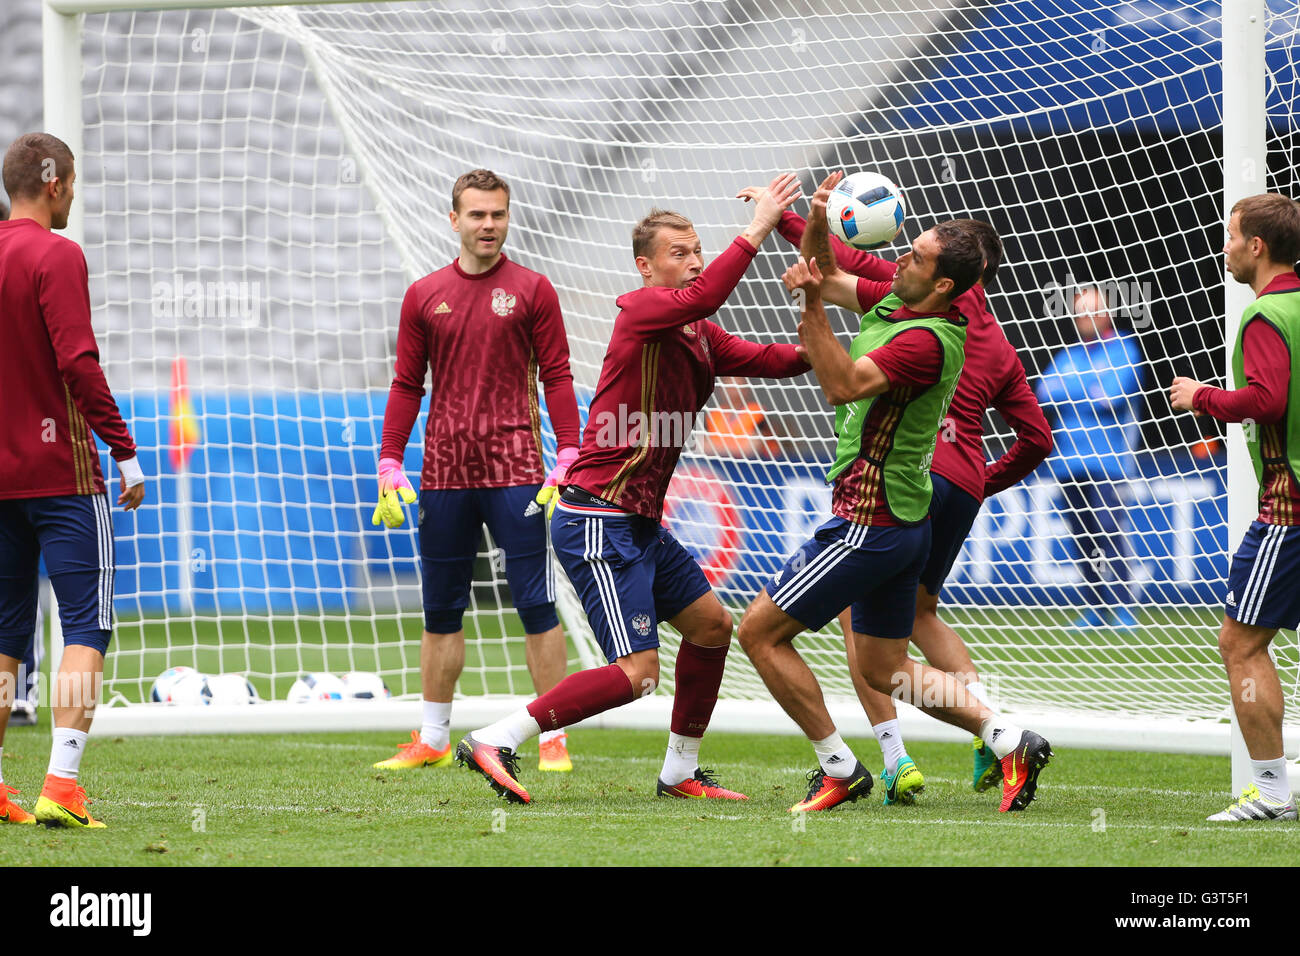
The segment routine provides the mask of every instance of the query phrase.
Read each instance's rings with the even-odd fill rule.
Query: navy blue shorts
[[[105,653],[111,634],[115,567],[112,523],[106,494],[0,500],[0,654],[22,659],[33,636],[37,618],[39,562],[42,556],[58,602],[64,643],[86,645]]]
[[[913,527],[868,527],[836,517],[819,526],[813,538],[804,544],[766,586],[769,596],[775,604],[809,630],[818,631],[850,604],[852,612],[852,625],[855,632],[879,638],[908,639],[912,633],[919,576],[930,549],[931,533],[929,521]]]
[[[711,589],[702,569],[680,543],[660,523],[641,516],[621,514],[615,510],[562,500],[552,517],[551,532],[554,550],[581,600],[591,627],[608,661],[659,646],[658,624],[672,619]]]
[[[419,500],[419,526],[425,630],[438,634],[454,633],[462,629],[462,616],[469,603],[474,563],[481,543],[481,526],[486,524],[494,541],[505,554],[505,573],[514,604],[527,634],[542,634],[559,624],[554,607],[554,574],[548,551],[544,508],[524,516],[541,485],[500,488],[420,491]]]
[[[939,474],[931,472],[933,490],[930,508],[932,536],[929,556],[920,574],[920,582],[931,595],[938,596],[966,539],[981,508],[981,502]]]
[[[1276,525],[1253,521],[1232,560],[1228,578],[1228,592],[1225,603],[1225,615],[1241,623],[1266,628],[1296,629],[1300,620],[1300,527]]]

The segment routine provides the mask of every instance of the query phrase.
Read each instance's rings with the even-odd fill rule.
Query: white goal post
[[[1007,241],[1007,263],[989,300],[1034,382],[1070,338],[1069,287],[1088,280],[1118,291],[1116,315],[1145,355],[1133,401],[1138,465],[1121,483],[1129,530],[1116,607],[1135,623],[1076,629],[1087,590],[1050,468],[987,503],[941,603],[1001,702],[1062,745],[1228,754],[1228,699],[1214,641],[1228,557],[1254,514],[1254,480],[1238,427],[1226,429],[1226,452],[1191,453],[1223,437],[1171,412],[1162,397],[1170,374],[1228,379],[1231,342],[1250,291],[1222,277],[1219,217],[1242,195],[1300,187],[1282,156],[1300,124],[1290,105],[1300,24],[1257,0],[1224,4],[1221,24],[1197,9],[1136,3],[927,0],[726,0],[550,4],[521,0],[295,4],[201,0],[44,0],[45,129],[68,142],[78,159],[78,191],[67,233],[88,251],[95,322],[108,378],[149,461],[158,508],[119,517],[118,625],[105,677],[109,699],[94,724],[99,733],[409,727],[417,724],[419,605],[410,532],[371,531],[368,500],[403,288],[455,255],[444,213],[455,174],[488,165],[512,183],[511,256],[551,277],[564,307],[580,401],[589,400],[620,293],[632,287],[628,230],[654,204],[689,214],[714,255],[747,218],[733,192],[785,168],[808,170],[878,168],[902,184],[912,227],[955,215],[989,218]],[[737,614],[796,541],[821,520],[831,417],[811,380],[757,384],[722,400],[762,408],[773,428],[763,452],[741,452],[709,433],[684,456],[668,519]],[[178,664],[248,674],[268,698],[303,671],[381,672],[399,698],[387,704],[181,708],[138,706],[161,669]],[[519,632],[491,541],[486,543],[466,628],[472,649],[455,723],[498,713],[531,694]],[[792,248],[773,236],[718,321],[757,341],[792,341],[792,317],[776,279]],[[714,728],[793,732],[737,646],[731,655]],[[801,638],[844,730],[870,733],[851,695],[837,632]],[[192,460],[173,456],[171,367],[185,357],[201,438]],[[662,695],[605,716],[608,725],[665,727],[677,636],[665,627]],[[1285,633],[1276,648],[1288,695],[1287,753],[1300,750],[1296,635]],[[572,593],[559,601],[575,666],[600,659]],[[962,736],[905,708],[904,732],[920,740]],[[1012,430],[991,417],[990,454],[1008,448]]]

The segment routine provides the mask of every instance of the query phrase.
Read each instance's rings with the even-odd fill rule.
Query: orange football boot
[[[9,796],[18,794],[20,791],[0,781],[0,822],[20,824],[34,824],[36,818],[25,810],[15,802],[9,799]]]
[[[411,733],[411,741],[401,746],[396,755],[383,761],[373,764],[374,769],[406,769],[427,766],[441,767],[450,765],[454,759],[450,745],[443,750],[437,750],[423,743],[418,730]]]
[[[550,740],[539,744],[539,771],[567,772],[572,770],[572,762],[567,749],[567,734],[561,734]]]
[[[724,788],[718,783],[711,770],[702,770],[697,768],[693,777],[677,784],[671,785],[666,784],[661,780],[657,780],[656,795],[689,799],[710,798],[714,799],[745,800],[749,799],[746,795]]]
[[[1000,760],[1003,772],[1003,797],[1000,807],[1000,812],[1020,811],[1026,808],[1036,795],[1036,787],[1039,774],[1053,755],[1050,745],[1044,738],[1026,729],[1015,749]]]
[[[518,780],[518,755],[510,748],[491,746],[478,741],[471,735],[466,736],[457,747],[456,758],[461,765],[479,773],[487,779],[493,790],[510,802],[528,805],[532,798]]]
[[[790,808],[790,812],[803,812],[828,810],[844,802],[851,802],[870,794],[873,786],[873,780],[871,775],[859,761],[850,776],[841,778],[828,776],[819,768],[808,773],[810,784],[808,793],[804,800]]]
[[[74,828],[106,828],[106,824],[91,817],[86,807],[88,802],[84,788],[78,785],[75,779],[62,777],[47,773],[42,791],[35,806],[35,820],[49,827],[60,826]]]

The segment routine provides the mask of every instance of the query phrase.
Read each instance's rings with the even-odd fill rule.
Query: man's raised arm
[[[814,258],[806,262],[801,260],[789,268],[783,276],[783,282],[793,295],[803,295],[802,314],[799,330],[804,356],[811,365],[829,405],[840,405],[886,392],[890,386],[888,378],[875,362],[865,356],[855,363],[835,337],[827,318],[820,294],[824,279]]]
[[[815,259],[820,274],[820,289],[819,298],[859,314],[863,311],[858,294],[858,277],[839,269],[836,263],[835,254],[830,242],[829,225],[827,217],[827,201],[831,191],[844,174],[838,171],[829,175],[820,185],[811,200],[811,208],[800,246],[800,260]]]

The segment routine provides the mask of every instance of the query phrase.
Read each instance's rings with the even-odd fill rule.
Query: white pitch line
[[[173,808],[187,811],[197,809],[224,811],[306,813],[320,814],[393,813],[399,812],[404,815],[417,814],[432,815],[444,812],[441,808],[383,808],[375,806],[363,807],[335,806],[277,805],[233,803],[200,800],[192,801],[150,801],[112,800],[113,804],[149,809]]]
[[[1108,793],[1125,792],[1152,794],[1164,796],[1205,797],[1216,797],[1215,792],[1199,791],[1099,785],[1059,784],[1049,778],[1043,783],[1043,787],[1050,790],[1087,791],[1103,791]],[[969,787],[969,780],[933,777],[926,777],[927,781],[932,780],[939,783]],[[1225,790],[1223,796],[1229,796]]]
[[[167,809],[191,810],[197,808],[212,810],[325,814],[334,813],[353,814],[400,813],[404,818],[414,814],[431,816],[448,812],[442,808],[398,808],[326,806],[225,804],[213,802],[151,801],[115,800],[114,804],[149,809]],[[890,817],[863,817],[858,820],[873,825],[1009,827],[1044,829],[1092,829],[1092,822],[1035,821],[1024,818],[967,820],[957,819],[912,819],[894,815]],[[1267,827],[1246,827],[1163,824],[1107,823],[1106,829],[1215,833],[1260,834],[1282,834],[1292,838],[1300,836],[1300,827],[1289,826]],[[634,811],[592,811],[528,808],[502,803],[497,806],[485,806],[483,810],[507,809],[521,818],[536,817],[586,822],[614,818],[645,819],[646,813]],[[704,813],[691,815],[709,820],[750,822],[766,826],[779,821],[782,827],[788,826],[791,815],[766,816],[762,810],[753,815]],[[843,819],[842,814],[829,819]]]
[[[1058,783],[1049,776],[1043,784],[1044,789],[1070,792],[1139,793],[1159,796],[1201,798],[1221,797],[1232,799],[1227,790],[1220,794],[1204,791],[1101,785],[1069,784]],[[579,751],[573,754],[576,767],[583,763],[660,764],[660,758],[635,756],[615,757],[606,755],[584,754]],[[287,748],[338,750],[343,751],[373,751],[375,747],[369,744],[350,744],[285,740],[276,746]],[[750,765],[721,763],[724,775],[734,770],[750,773],[770,771],[806,777],[811,766],[794,766],[778,768],[767,768]],[[927,782],[969,788],[969,780],[927,776]],[[709,766],[708,759],[702,761],[702,765]]]

